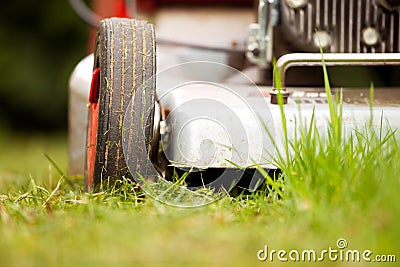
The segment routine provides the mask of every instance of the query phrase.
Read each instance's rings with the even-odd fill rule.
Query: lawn
[[[62,177],[44,155],[48,155],[66,174],[67,141],[64,135],[34,136],[2,132],[0,142],[0,266],[293,266],[376,266],[378,262],[366,262],[362,257],[377,261],[379,255],[388,261],[400,261],[400,151],[395,132],[383,133],[366,128],[353,133],[352,138],[344,139],[341,133],[340,105],[332,105],[332,114],[328,140],[321,137],[313,125],[299,125],[297,141],[288,144],[288,150],[294,150],[294,156],[289,160],[282,158],[279,163],[284,175],[260,192],[234,197],[227,196],[212,204],[198,208],[174,208],[147,198],[130,183],[126,183],[118,190],[89,194],[83,192],[83,177]],[[362,262],[352,262],[352,257],[357,250]],[[310,249],[316,252],[315,261],[324,258],[322,262],[314,262]],[[381,266],[398,266],[398,263],[384,262]]]

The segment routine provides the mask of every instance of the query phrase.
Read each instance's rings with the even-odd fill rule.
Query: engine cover
[[[311,0],[307,1],[293,0],[285,0],[280,2],[281,6],[280,18],[284,33],[296,51],[318,52],[320,45],[326,52],[345,53],[393,53],[400,52],[399,31],[400,33],[399,1],[373,0]]]

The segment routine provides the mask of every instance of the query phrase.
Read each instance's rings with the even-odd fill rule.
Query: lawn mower
[[[236,186],[244,186],[252,192],[263,184],[267,173],[278,169],[274,158],[285,151],[283,123],[287,124],[289,142],[296,137],[297,122],[314,120],[320,132],[326,132],[330,113],[321,65],[326,65],[329,70],[333,94],[342,95],[344,132],[348,135],[367,124],[371,117],[383,118],[392,129],[400,127],[398,116],[400,109],[399,67],[400,61],[400,0],[324,0],[194,1],[165,0],[155,1],[115,1],[118,16],[101,20],[80,1],[70,0],[77,12],[88,22],[98,29],[94,53],[81,61],[70,77],[69,136],[70,173],[84,174],[86,190],[90,191],[114,185],[121,179],[133,179],[152,197],[172,205],[187,206],[203,205],[215,200],[211,195],[229,191]],[[139,19],[142,8],[154,25]],[[375,120],[372,127],[385,131],[380,120]],[[374,98],[371,105],[370,82],[374,82]],[[281,105],[287,121],[282,120]],[[183,196],[188,191],[192,197]],[[135,18],[127,18],[131,13]],[[254,16],[258,22],[252,22]]]

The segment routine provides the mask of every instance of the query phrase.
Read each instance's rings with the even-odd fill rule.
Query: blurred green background
[[[67,111],[68,79],[75,65],[87,54],[89,27],[74,13],[67,0],[43,0],[39,1],[27,0],[3,1],[0,7],[0,129],[7,129],[19,131],[62,131],[67,129]]]

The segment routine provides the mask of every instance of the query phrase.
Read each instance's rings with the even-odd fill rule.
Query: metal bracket
[[[279,75],[281,83],[281,91],[285,104],[290,94],[286,91],[285,84],[286,73],[288,69],[292,67],[311,66],[321,66],[324,64],[327,66],[371,66],[394,65],[400,65],[400,53],[328,53],[324,54],[318,53],[294,53],[290,54],[287,54],[279,58],[277,62],[277,75]],[[276,83],[276,77],[273,77],[273,90],[270,92],[272,104],[278,104],[277,96],[278,94],[278,86]]]
[[[258,23],[254,23],[249,25],[247,42],[247,50],[246,55],[249,61],[260,66],[265,68],[271,66],[272,59],[273,55],[273,27],[277,24],[278,20],[279,12],[277,8],[277,0],[260,0],[258,8]]]

